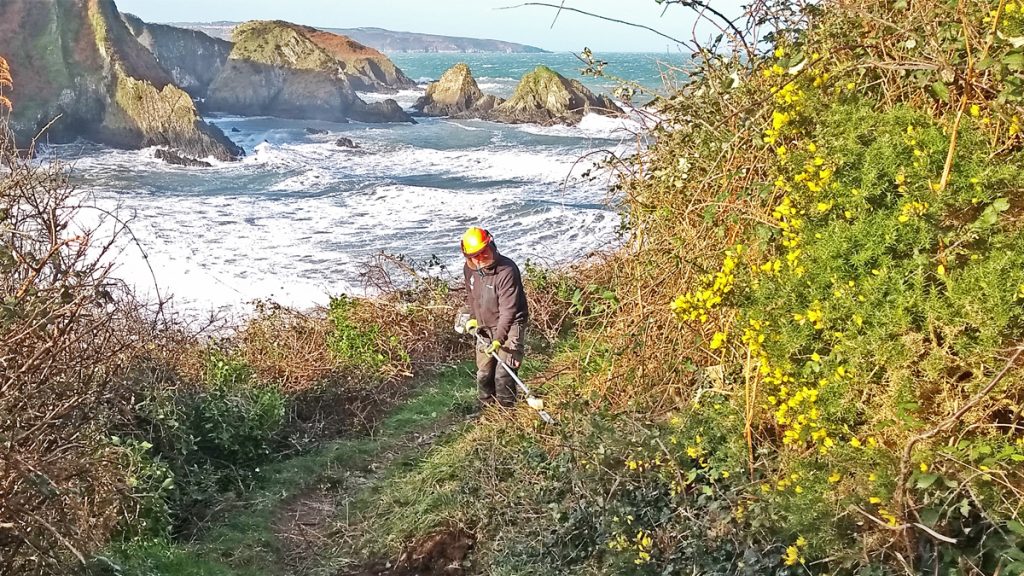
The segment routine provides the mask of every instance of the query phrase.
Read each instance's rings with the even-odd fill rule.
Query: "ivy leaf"
[[[935,96],[941,100],[945,102],[949,102],[949,93],[948,89],[945,84],[941,81],[937,81],[932,84],[931,88]]]
[[[939,511],[933,508],[928,508],[920,511],[920,517],[923,524],[930,527],[934,527],[938,522],[940,515]]]
[[[939,476],[935,474],[923,474],[917,478],[916,486],[918,489],[922,489],[927,488],[936,482]]]

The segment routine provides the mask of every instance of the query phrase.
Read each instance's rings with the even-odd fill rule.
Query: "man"
[[[498,253],[492,236],[482,228],[470,227],[461,238],[461,249],[465,257],[464,274],[466,285],[466,310],[472,316],[463,328],[470,330],[474,329],[490,343],[484,347],[478,346],[476,354],[478,395],[482,405],[496,402],[503,407],[510,407],[515,404],[517,392],[515,381],[491,356],[494,351],[512,370],[517,370],[523,360],[528,309],[520,272],[514,261]]]

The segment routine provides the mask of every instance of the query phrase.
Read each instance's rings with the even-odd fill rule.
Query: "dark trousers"
[[[490,354],[485,354],[478,349],[476,353],[478,400],[483,404],[495,402],[509,408],[515,404],[517,396],[517,385],[511,376],[496,361]],[[510,368],[516,372],[521,364],[524,356],[525,332],[525,325],[515,324],[510,329],[509,334],[504,344],[497,352],[498,356]]]

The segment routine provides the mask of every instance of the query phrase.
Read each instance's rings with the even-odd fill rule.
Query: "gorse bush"
[[[1024,238],[1021,233],[1023,15],[1019,2],[888,2],[865,0],[807,5],[782,1],[757,3],[748,10],[746,25],[720,23],[734,35],[736,51],[699,49],[689,85],[657,102],[660,118],[647,148],[619,162],[628,240],[593,293],[609,304],[597,323],[582,326],[577,347],[556,362],[570,373],[551,386],[547,404],[562,424],[558,430],[523,428],[521,436],[498,448],[470,438],[457,449],[468,455],[482,449],[495,470],[518,470],[514,479],[489,474],[482,489],[476,467],[439,483],[442,502],[472,494],[454,516],[491,542],[480,555],[494,573],[536,572],[758,574],[1020,573],[1024,567],[1024,465],[1023,385],[1018,359],[1024,331]]]
[[[773,49],[754,65],[741,85],[709,83],[735,64],[710,62],[694,96],[725,122],[694,125],[691,115],[669,102],[664,110],[679,129],[667,132],[642,160],[650,169],[632,181],[631,219],[641,245],[672,246],[680,279],[662,299],[675,322],[661,323],[665,343],[689,357],[690,382],[646,357],[647,373],[674,392],[679,381],[687,406],[675,415],[690,424],[661,457],[675,471],[684,455],[706,455],[680,470],[695,482],[722,466],[733,480],[742,473],[744,486],[721,486],[721,500],[732,508],[728,525],[768,549],[780,546],[779,565],[826,571],[851,570],[865,563],[854,547],[869,550],[868,563],[899,565],[896,553],[928,570],[956,569],[968,557],[980,571],[1021,570],[1021,551],[1014,542],[1023,493],[1019,373],[1001,371],[1022,337],[1024,250],[1019,214],[1021,156],[1015,71],[1020,51],[1001,15],[1019,8],[974,3],[960,16],[941,3],[855,3],[825,3],[809,10],[807,23],[772,34]],[[643,252],[632,282],[649,285],[649,271],[670,264],[653,252]],[[929,22],[935,37],[913,35],[911,22]],[[657,535],[673,531],[674,522],[662,520],[645,529]],[[910,60],[942,63],[938,68],[901,66]],[[720,435],[724,442],[712,450],[701,445]],[[673,548],[669,538],[660,552],[667,562]]]

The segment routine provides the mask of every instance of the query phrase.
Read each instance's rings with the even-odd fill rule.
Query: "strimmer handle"
[[[532,392],[510,367],[502,360],[496,352],[492,352],[491,355],[496,361],[516,383],[519,388],[524,392],[528,399],[533,398]],[[544,409],[537,409],[538,414],[545,423],[553,425],[557,423]],[[491,344],[485,339],[475,330],[470,330],[476,338],[478,345],[485,346]]]

